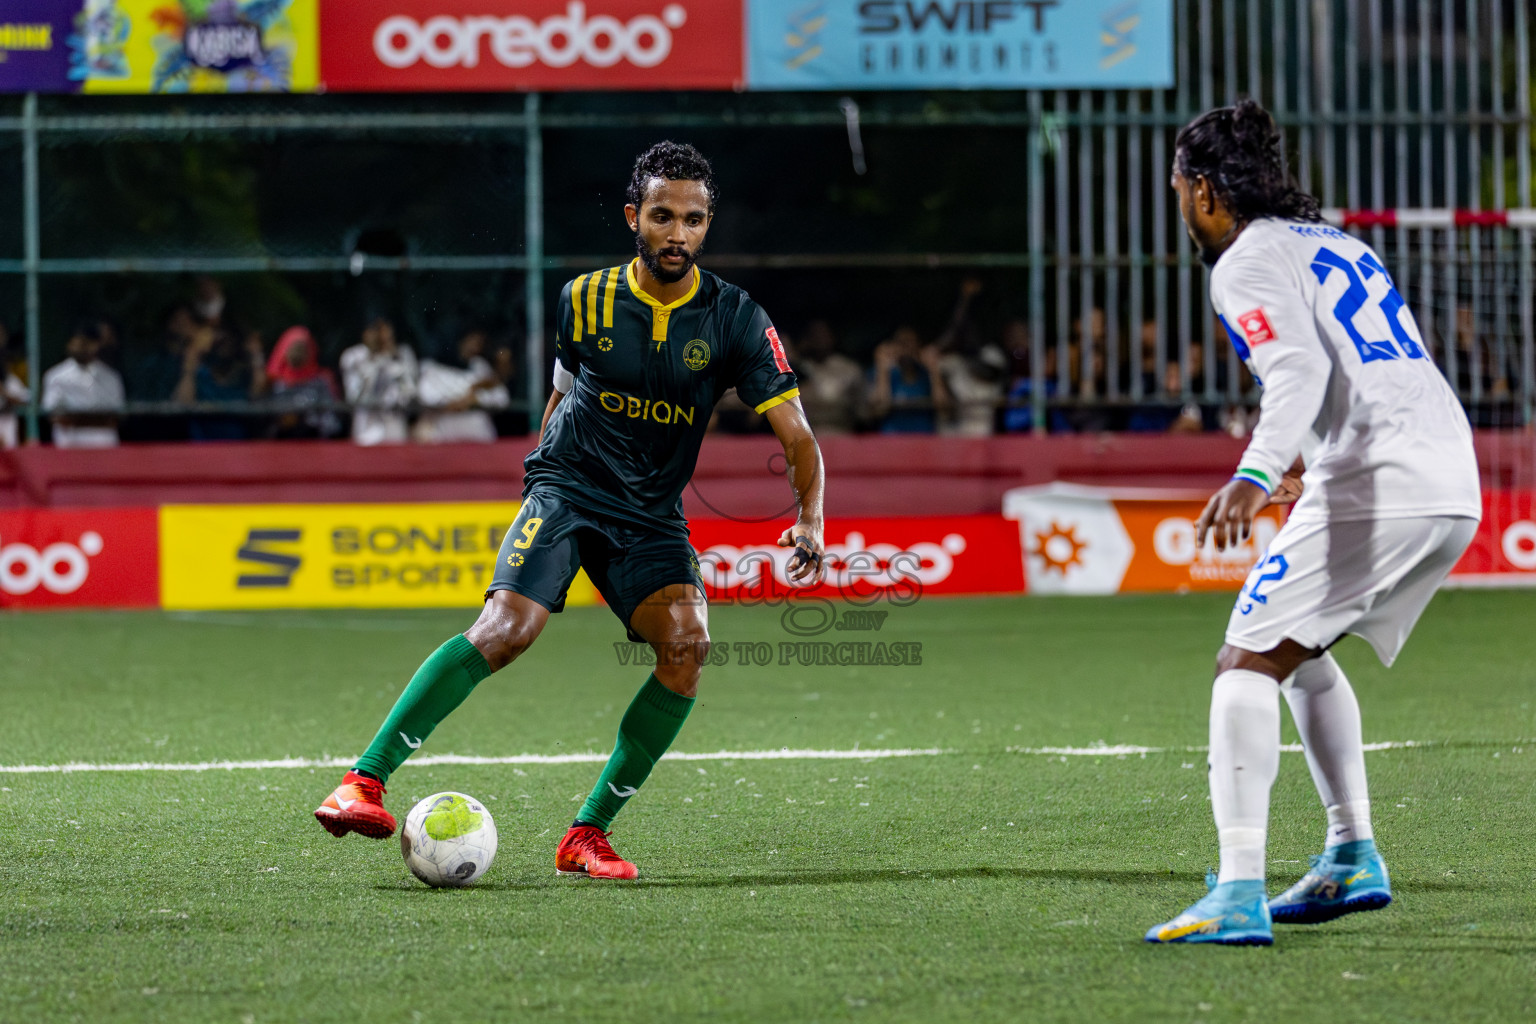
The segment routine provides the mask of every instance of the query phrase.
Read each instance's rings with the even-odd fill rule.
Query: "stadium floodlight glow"
[[[640,14],[625,22],[609,14],[587,15],[587,5],[579,0],[571,0],[564,14],[553,15],[537,22],[526,16],[433,16],[421,23],[405,14],[388,17],[379,24],[372,37],[375,54],[388,68],[403,69],[422,61],[435,68],[478,67],[484,43],[498,63],[510,68],[528,67],[536,62],[555,68],[567,67],[580,60],[595,67],[612,67],[624,59],[639,67],[654,67],[666,59],[673,49],[673,31],[687,23],[687,9],[679,3],[668,4],[660,15]]]

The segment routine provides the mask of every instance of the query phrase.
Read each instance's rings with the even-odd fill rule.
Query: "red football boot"
[[[585,875],[596,878],[635,879],[639,875],[636,865],[621,858],[613,849],[608,840],[609,834],[594,826],[571,826],[557,848],[556,859],[557,873],[563,875]]]
[[[314,812],[316,819],[334,836],[341,837],[350,832],[356,832],[369,838],[384,839],[393,835],[396,829],[396,819],[383,807],[382,798],[386,791],[381,782],[348,770],[341,784]]]

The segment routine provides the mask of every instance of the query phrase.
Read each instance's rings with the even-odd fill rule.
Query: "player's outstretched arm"
[[[812,585],[821,581],[824,572],[823,507],[824,472],[819,447],[806,419],[799,400],[795,398],[776,405],[766,411],[766,418],[783,447],[787,463],[787,472],[799,509],[796,523],[782,534],[777,543],[782,547],[796,547],[797,551],[789,566],[789,577],[796,582]]]

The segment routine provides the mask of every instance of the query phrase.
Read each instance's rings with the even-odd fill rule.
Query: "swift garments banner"
[[[324,88],[335,91],[479,91],[609,89],[719,90],[739,87],[742,75],[742,28],[740,0],[378,0],[366,3],[325,0],[321,9],[321,65]]]

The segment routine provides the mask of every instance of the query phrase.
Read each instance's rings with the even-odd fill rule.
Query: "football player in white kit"
[[[1358,703],[1347,679],[1327,649],[1347,632],[1365,638],[1385,665],[1392,664],[1426,605],[1474,535],[1481,513],[1478,471],[1467,417],[1434,363],[1385,266],[1368,245],[1322,222],[1316,200],[1298,189],[1285,167],[1279,132],[1263,107],[1247,100],[1196,118],[1177,137],[1172,183],[1189,233],[1211,271],[1211,300],[1236,349],[1263,387],[1260,419],[1233,479],[1211,498],[1198,523],[1201,545],[1209,535],[1219,550],[1247,539],[1255,514],[1268,504],[1296,502],[1287,521],[1245,581],[1218,655],[1210,715],[1209,786],[1220,846],[1219,875],[1208,894],[1180,915],[1147,931],[1146,941],[1268,945],[1273,922],[1316,923],[1391,902],[1388,875],[1372,835]],[[1264,880],[1269,793],[1279,767],[1281,695],[1291,708],[1328,821],[1324,850],[1297,884],[1269,901]]]

